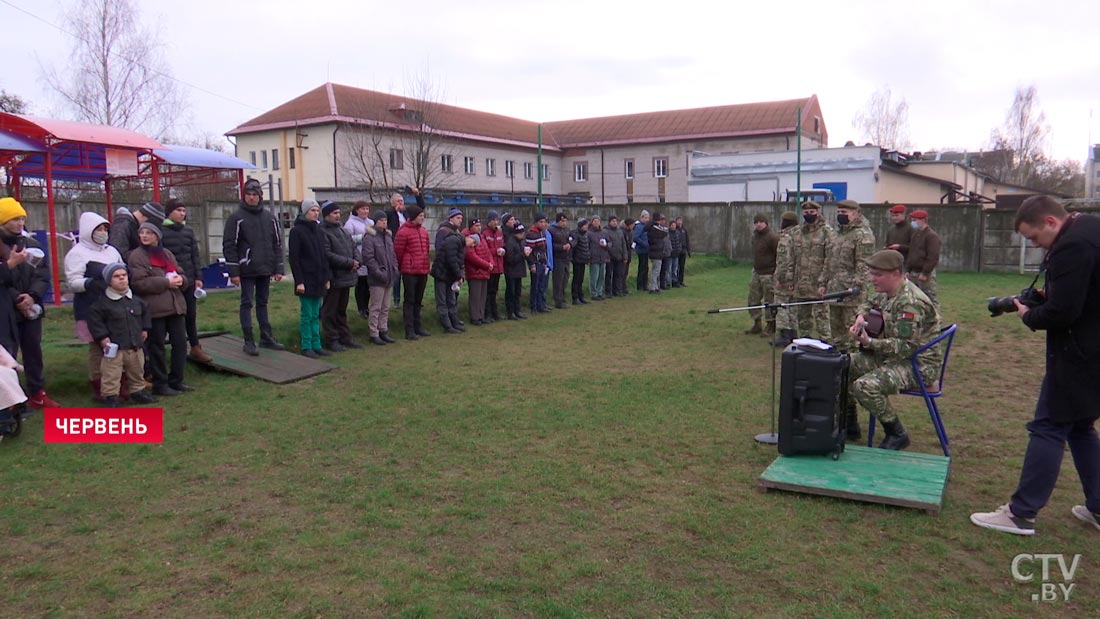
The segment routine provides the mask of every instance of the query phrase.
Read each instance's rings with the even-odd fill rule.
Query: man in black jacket
[[[14,347],[8,351],[16,358],[21,350],[28,395],[27,406],[34,408],[57,408],[61,406],[46,394],[43,355],[41,346],[44,302],[43,298],[50,285],[51,277],[48,261],[42,255],[42,247],[35,238],[24,234],[26,213],[21,204],[12,197],[0,198],[0,253],[10,274],[10,286],[5,286],[11,297],[11,309],[4,308],[14,316]],[[14,266],[6,262],[13,250],[24,252],[30,258],[30,250],[37,250],[39,257],[36,265],[34,260],[26,260]]]
[[[437,311],[441,323],[447,333],[460,333],[465,331],[464,324],[458,317],[458,291],[465,276],[465,238],[460,232],[464,215],[458,208],[452,208],[448,213],[448,219],[438,228],[435,240],[435,255],[431,270],[431,274],[433,278]]]
[[[1009,503],[992,512],[971,514],[971,522],[982,527],[1019,535],[1033,535],[1035,517],[1048,501],[1058,478],[1065,448],[1068,443],[1087,503],[1071,508],[1074,516],[1100,532],[1100,440],[1094,427],[1100,412],[1095,403],[1100,399],[1100,217],[1078,213],[1068,214],[1061,204],[1048,196],[1034,196],[1024,201],[1017,212],[1015,229],[1035,246],[1047,250],[1043,261],[1045,301],[1031,307],[1015,299],[1017,314],[1031,330],[1046,330],[1046,368],[1033,420],[1028,423],[1029,441],[1018,486]]]
[[[574,240],[573,231],[569,228],[567,215],[563,212],[558,212],[555,218],[555,222],[549,229],[553,244],[552,248],[554,261],[553,276],[553,296],[556,309],[563,309],[567,307],[565,303],[566,288],[568,285]]]
[[[202,348],[198,335],[197,322],[197,301],[195,293],[203,288],[202,276],[197,241],[193,230],[186,223],[187,207],[181,200],[173,198],[165,203],[166,216],[162,230],[162,246],[172,252],[176,259],[178,269],[190,283],[182,292],[186,305],[185,326],[190,349],[188,355],[191,359],[207,364],[213,360]]]
[[[331,273],[330,287],[326,291],[320,312],[321,325],[328,349],[334,352],[340,352],[348,348],[363,348],[353,339],[347,320],[347,310],[351,291],[358,281],[357,271],[361,263],[359,246],[354,242],[350,234],[341,223],[341,212],[338,204],[327,199],[321,204],[322,226],[325,255],[328,261]]]
[[[138,229],[142,223],[151,222],[160,228],[165,217],[165,213],[161,205],[155,202],[147,202],[137,209],[132,211],[126,207],[119,207],[116,211],[115,216],[109,231],[108,244],[116,248],[125,260],[130,251],[139,246]]]
[[[254,338],[251,311],[254,303],[260,330],[260,346],[275,350],[284,350],[285,346],[275,340],[268,315],[268,303],[271,279],[280,282],[285,274],[284,254],[279,223],[271,212],[263,206],[262,184],[257,180],[250,178],[244,183],[242,200],[237,211],[227,218],[223,233],[223,253],[230,276],[230,283],[241,288],[240,317],[244,339],[244,353],[254,356],[259,355]]]

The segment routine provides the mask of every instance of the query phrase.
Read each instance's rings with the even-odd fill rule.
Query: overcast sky
[[[889,4],[873,0],[754,2],[696,0],[692,2],[593,0],[431,0],[396,2],[369,0],[141,0],[143,22],[159,29],[171,68],[190,95],[192,133],[220,134],[327,81],[398,94],[425,73],[442,89],[444,103],[536,121],[544,121],[819,96],[832,146],[863,141],[851,121],[876,89],[886,86],[908,102],[912,149],[988,148],[991,130],[1002,124],[1017,87],[1035,85],[1052,131],[1048,152],[1057,158],[1085,159],[1090,140],[1100,142],[1100,89],[1100,2],[1089,0],[930,0]],[[51,24],[62,24],[62,3],[54,0],[0,0],[3,60],[0,87],[30,101],[34,115],[62,116],[61,108],[42,83],[39,66],[65,62],[74,40]]]

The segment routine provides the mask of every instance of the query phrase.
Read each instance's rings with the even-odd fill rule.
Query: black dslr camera
[[[1016,307],[1013,300],[1019,300],[1021,304],[1029,308],[1033,308],[1038,306],[1045,302],[1045,298],[1041,292],[1037,290],[1031,285],[1020,292],[1019,296],[1005,297],[992,297],[988,299],[988,309],[992,318],[1007,313],[1016,313]]]

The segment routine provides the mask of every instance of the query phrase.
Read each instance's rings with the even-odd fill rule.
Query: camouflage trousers
[[[929,298],[937,309],[939,309],[939,304],[936,296],[938,291],[937,278],[937,274],[934,269],[924,283],[919,280],[920,272],[909,272],[908,279],[920,288]]]
[[[840,350],[855,354],[856,346],[849,333],[848,329],[855,322],[858,306],[854,305],[844,305],[836,303],[828,305],[830,321],[830,329],[832,337],[830,342]]]
[[[824,303],[801,305],[791,309],[797,313],[798,333],[800,337],[811,337],[823,341],[831,341],[831,334],[829,316],[829,304]],[[808,298],[795,298],[795,302],[814,301],[820,299]]]
[[[774,302],[774,274],[760,274],[753,270],[750,282],[748,298],[748,305],[753,306],[763,304],[770,304]],[[758,309],[750,309],[749,313],[754,322],[761,320],[762,310]],[[767,320],[775,320],[775,310],[768,310]]]
[[[796,313],[790,308],[783,307],[776,310],[776,326],[777,330],[792,330],[797,332],[798,326]],[[773,289],[773,302],[777,304],[787,303],[791,300],[791,296],[790,292],[785,290]]]
[[[896,394],[903,390],[919,388],[909,360],[896,360],[884,361],[879,359],[874,355],[855,351],[851,358],[849,400],[857,402],[882,423],[889,423],[897,420],[897,416],[889,401],[889,396]]]

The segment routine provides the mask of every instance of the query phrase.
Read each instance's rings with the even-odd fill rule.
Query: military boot
[[[779,335],[770,343],[776,347],[787,347],[796,337],[796,332],[792,329],[779,329]]]
[[[774,320],[766,320],[765,327],[761,335],[766,338],[771,338],[775,335],[776,331],[776,324]]]
[[[243,350],[247,355],[254,356],[258,356],[259,354],[254,337],[252,329],[245,329],[243,332],[244,341]]]
[[[880,444],[878,448],[893,450],[902,450],[910,445],[910,439],[899,419],[892,422],[883,422],[882,425],[885,432],[886,436]]]
[[[744,334],[751,335],[760,334],[762,331],[761,319],[755,319],[753,325],[750,329],[744,331]]]
[[[859,441],[861,438],[861,429],[859,423],[859,419],[856,404],[852,403],[848,405],[846,412],[846,425],[847,439],[850,441]]]

